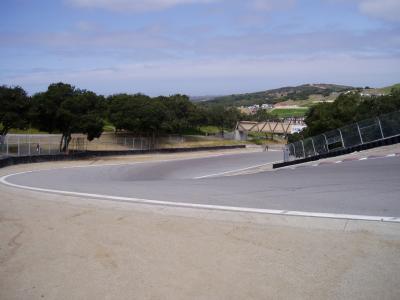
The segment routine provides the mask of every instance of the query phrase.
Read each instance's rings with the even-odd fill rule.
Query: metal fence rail
[[[316,156],[365,144],[382,140],[400,135],[400,111],[382,115],[382,116],[365,120],[337,129],[287,145],[285,151],[285,162]]]

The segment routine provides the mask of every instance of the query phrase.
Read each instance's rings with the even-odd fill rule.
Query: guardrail
[[[330,131],[323,134],[305,139],[285,146],[284,155],[284,162],[288,162],[329,155],[332,156],[336,153],[355,148],[359,148],[366,144],[369,147],[374,144],[378,145],[380,141],[391,140],[392,138],[400,136],[400,110],[392,113],[386,114],[378,117],[365,120]]]

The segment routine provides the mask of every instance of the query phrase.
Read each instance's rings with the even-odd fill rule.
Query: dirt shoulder
[[[120,203],[26,191],[0,185],[0,299],[268,299],[397,299],[400,292],[400,225],[392,223],[367,222],[223,212]],[[122,157],[111,160],[51,163],[16,166],[0,170],[1,175],[35,168],[48,168],[84,164],[96,164],[125,162],[132,158]],[[175,159],[183,156],[170,156],[143,156],[139,159]]]

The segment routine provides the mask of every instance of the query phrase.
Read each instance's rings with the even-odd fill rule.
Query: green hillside
[[[306,84],[294,87],[285,87],[252,93],[227,95],[214,98],[210,100],[206,100],[201,103],[204,105],[213,105],[217,104],[227,106],[247,106],[257,104],[265,104],[263,103],[273,104],[286,101],[302,101],[309,100],[317,96],[322,100],[330,100],[333,93],[334,94],[356,89],[356,88],[349,86],[329,84]]]
[[[400,89],[400,83],[396,84],[394,84],[394,85],[382,88],[381,91],[386,94],[386,93],[390,93],[392,89]]]

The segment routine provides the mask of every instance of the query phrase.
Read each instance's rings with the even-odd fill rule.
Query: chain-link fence
[[[224,139],[212,136],[191,136],[171,135],[154,138],[150,137],[136,137],[128,134],[120,133],[105,133],[99,138],[89,142],[84,134],[74,134],[69,145],[69,151],[77,152],[90,151],[126,151],[139,150],[143,151],[161,149],[194,147],[199,146],[209,146],[224,145]],[[0,157],[21,156],[55,155],[61,153],[60,148],[61,134],[34,134],[30,135],[20,134],[9,134],[4,137],[0,137]]]
[[[0,157],[19,156],[27,156],[52,155],[61,154],[60,145],[62,136],[58,134],[34,134],[30,135],[20,134],[9,134],[4,137],[0,137]],[[114,134],[104,134],[101,139],[96,139],[90,142],[86,140],[86,136],[77,134],[78,135],[73,135],[68,148],[69,151],[80,152],[91,150],[92,151],[113,151],[136,150],[148,150],[157,148],[160,142],[159,140],[154,141],[150,138],[146,137],[135,137],[117,136]],[[174,138],[167,139],[173,141]]]
[[[86,141],[86,149],[90,151],[122,151],[143,150],[141,151],[174,148],[186,148],[202,146],[212,146],[225,145],[225,141],[231,137],[233,137],[233,133],[228,135],[223,138],[218,136],[178,135],[173,135],[159,136],[154,138],[150,137],[142,137],[132,136],[128,134],[120,133],[104,133],[101,137],[92,141]]]
[[[19,134],[9,134],[4,137],[0,137],[0,157],[9,156],[25,156],[48,155],[53,155],[61,153],[60,149],[61,135],[53,134],[35,134],[31,135]],[[75,151],[85,151],[85,142],[84,138],[80,137],[75,137],[71,140],[69,149]]]
[[[104,133],[100,139],[95,139],[92,141],[86,141],[86,149],[92,151],[121,151],[144,150],[151,150],[159,148],[160,139],[154,139],[147,137],[143,137],[121,136],[113,134]]]
[[[400,135],[400,111],[390,113],[378,117],[365,120],[337,129],[287,145],[285,151],[285,161],[289,161],[306,158],[328,153],[378,141]]]
[[[27,135],[13,134],[9,134],[4,137],[2,142],[0,142],[0,154],[7,156],[25,156],[34,155],[55,154],[59,153],[61,135]]]

